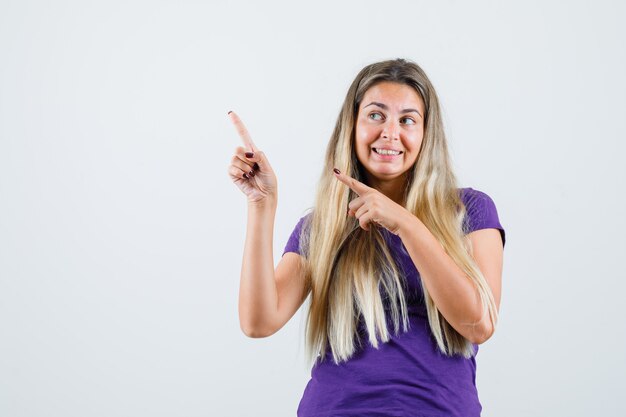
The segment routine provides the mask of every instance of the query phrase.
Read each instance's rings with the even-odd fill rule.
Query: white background
[[[226,115],[230,109],[238,112],[277,173],[280,196],[273,243],[276,263],[297,220],[312,203],[326,145],[348,86],[360,68],[374,61],[402,57],[416,61],[427,71],[441,98],[452,157],[461,184],[486,192],[495,202],[507,235],[500,325],[478,354],[478,386],[484,416],[624,416],[625,332],[624,281],[626,94],[626,9],[622,1],[587,1],[472,1],[230,2],[192,1],[57,2],[1,0],[0,5],[0,416],[293,416],[311,371],[304,365],[303,308],[278,334],[266,339],[246,339],[239,327],[237,308],[240,271],[246,225],[246,199],[226,175],[230,159],[240,141]]]

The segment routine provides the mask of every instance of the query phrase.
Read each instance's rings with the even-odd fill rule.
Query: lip
[[[375,156],[375,157],[381,160],[386,161],[390,161],[395,159],[398,158],[403,155],[403,152],[398,150],[401,153],[397,155],[381,155],[374,151],[374,149],[373,147],[371,151]]]
[[[402,150],[393,148],[382,148],[372,147],[372,150],[375,149],[389,150],[394,151],[400,152],[401,154],[404,153]]]

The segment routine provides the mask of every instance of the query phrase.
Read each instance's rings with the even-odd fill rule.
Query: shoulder
[[[488,194],[480,190],[469,187],[460,189],[460,195],[466,210],[464,225],[464,229],[467,234],[476,230],[491,228],[499,229],[504,243],[505,239],[505,231],[500,221],[500,217],[494,201]]]
[[[303,229],[307,228],[308,221],[310,221],[311,217],[311,213],[307,213],[299,219],[291,233],[284,248],[283,255],[287,252],[294,252],[298,254],[302,253],[301,237],[303,233]]]
[[[478,212],[492,211],[496,211],[495,202],[488,194],[480,190],[469,187],[464,188],[460,188],[460,197],[467,210],[468,214],[478,214]]]
[[[300,217],[292,231],[291,237],[294,238],[298,239],[303,229],[307,229],[310,222],[312,218],[312,214],[313,213],[309,212]]]
[[[297,224],[297,228],[302,229],[304,225],[308,225],[311,222],[313,214],[313,211],[309,211],[309,212],[305,214],[301,217],[300,218]]]
[[[464,203],[472,203],[481,200],[492,200],[490,196],[486,193],[480,190],[469,187],[459,188],[460,195]]]

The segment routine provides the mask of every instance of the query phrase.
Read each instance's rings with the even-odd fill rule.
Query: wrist
[[[248,208],[250,209],[259,210],[276,209],[277,205],[277,196],[269,195],[258,201],[248,201]]]
[[[403,240],[410,234],[414,235],[419,226],[420,221],[417,217],[407,210],[406,209],[405,214],[400,222],[397,235]]]

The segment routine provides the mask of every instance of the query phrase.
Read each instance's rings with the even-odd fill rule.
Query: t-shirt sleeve
[[[303,216],[305,217],[300,218],[299,222],[297,223],[288,240],[282,255],[281,256],[288,252],[294,252],[300,255],[300,249],[299,244],[300,240],[300,236],[304,221],[307,216]]]
[[[470,188],[465,188],[462,196],[466,209],[466,228],[467,234],[477,230],[492,228],[499,229],[504,247],[505,241],[505,231],[500,222],[497,210],[494,202],[486,193]]]

